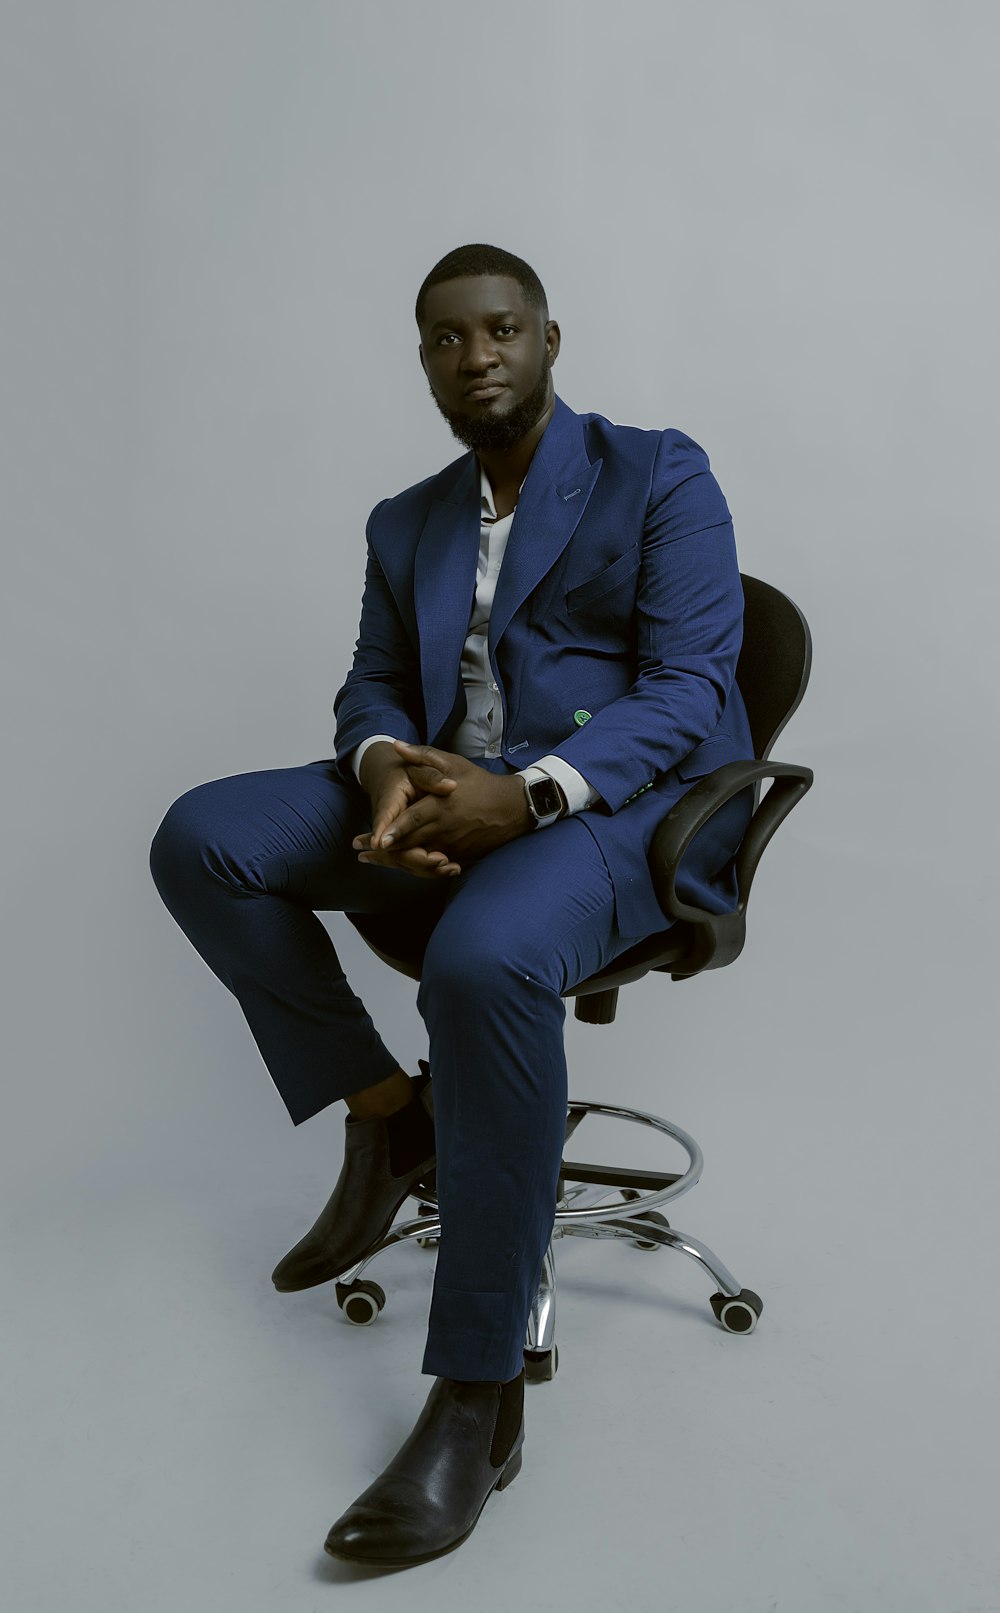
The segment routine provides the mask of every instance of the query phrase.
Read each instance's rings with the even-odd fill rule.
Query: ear
[[[550,367],[554,364],[559,352],[561,343],[561,334],[558,324],[554,321],[548,321],[545,325],[545,341]]]
[[[422,344],[418,346],[418,354],[423,372],[426,377],[426,365],[423,352]]]

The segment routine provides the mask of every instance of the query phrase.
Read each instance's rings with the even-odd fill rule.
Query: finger
[[[438,849],[421,846],[399,849],[394,851],[370,850],[359,857],[359,861],[368,862],[386,867],[401,868],[411,872],[439,872],[447,867],[458,866],[451,863],[446,853]]]
[[[414,845],[399,852],[375,852],[369,848],[368,852],[361,852],[358,856],[359,863],[368,863],[375,868],[405,868],[409,871],[418,868],[435,868],[445,861],[445,852],[429,853],[424,845]]]
[[[464,760],[427,745],[416,745],[400,740],[392,741],[406,762],[418,761],[439,769],[444,774],[450,776],[451,767],[456,760]]]
[[[423,847],[392,853],[376,851],[369,851],[361,854],[358,859],[361,863],[394,868],[425,877],[444,875],[452,877],[461,871],[459,866],[449,862],[443,852],[428,852]]]
[[[426,797],[405,810],[384,832],[378,825],[373,825],[372,842],[375,847],[400,846],[404,844],[417,845],[423,844],[439,830],[440,811],[434,799]]]
[[[423,764],[408,764],[407,771],[414,784],[423,790],[441,794],[449,793],[457,787],[457,782],[454,778],[443,775],[439,769]]]
[[[396,793],[380,801],[377,808],[377,814],[373,820],[373,832],[377,829],[383,830],[396,820],[410,806],[412,798],[404,796],[400,793]]]
[[[439,821],[415,826],[406,833],[399,832],[395,825],[382,839],[377,849],[386,851],[391,854],[398,854],[404,851],[420,848],[427,849],[435,845],[440,845],[442,838],[442,829]]]
[[[377,845],[384,832],[392,825],[396,825],[410,808],[410,802],[393,801],[380,807],[376,817],[374,817],[372,827],[372,842]]]

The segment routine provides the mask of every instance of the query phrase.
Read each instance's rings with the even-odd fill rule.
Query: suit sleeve
[[[683,759],[717,728],[732,686],[742,638],[743,596],[730,513],[703,451],[682,433],[666,432],[658,450],[645,520],[635,623],[638,673],[628,692],[604,707],[553,751],[577,768],[613,813]]]
[[[336,720],[335,757],[342,778],[357,782],[349,755],[362,741],[379,733],[392,733],[395,738],[421,743],[419,700],[421,684],[418,654],[407,633],[371,539],[372,527],[382,503],[373,510],[366,528],[368,548],[359,630],[351,669],[332,706]]]

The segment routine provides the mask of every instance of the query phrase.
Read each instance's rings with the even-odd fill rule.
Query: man
[[[327,1207],[273,1273],[280,1292],[330,1281],[381,1239],[406,1196],[434,1166],[443,1227],[422,1370],[436,1378],[415,1429],[386,1470],[329,1531],[327,1551],[363,1562],[414,1564],[453,1548],[474,1528],[489,1493],[508,1484],[522,1465],[524,1334],[553,1220],[567,1104],[563,993],[645,935],[668,928],[652,886],[646,853],[657,824],[694,778],[754,751],[734,674],[742,633],[742,598],[729,511],[702,449],[679,431],[645,431],[574,413],[554,393],[551,373],[561,340],[537,275],[517,256],[475,244],[452,251],[428,274],[416,301],[420,361],[436,404],[467,452],[437,475],[377,505],[369,520],[366,580],[354,664],[336,699],[336,758],[204,784],[174,803],[154,839],[150,864],[163,900],[211,968],[236,996],[294,1124],[341,1097],[348,1104],[344,1164]],[[429,1034],[429,1061],[411,1081],[346,982],[318,909],[385,914],[428,937],[417,1002]],[[747,802],[733,802],[703,830],[686,855],[678,890],[716,912],[735,904],[730,860],[746,821]]]

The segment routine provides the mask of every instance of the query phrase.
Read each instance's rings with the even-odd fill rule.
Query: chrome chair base
[[[640,1171],[563,1160],[551,1242],[544,1257],[541,1280],[529,1315],[524,1348],[526,1377],[533,1382],[552,1379],[559,1363],[555,1338],[556,1288],[553,1246],[557,1239],[568,1236],[625,1240],[641,1250],[674,1249],[694,1260],[717,1285],[709,1303],[717,1321],[730,1333],[751,1333],[764,1307],[758,1294],[742,1286],[707,1245],[671,1227],[657,1207],[688,1192],[700,1178],[704,1160],[699,1146],[687,1132],[658,1116],[632,1108],[572,1099],[567,1112],[567,1142],[587,1115],[593,1114],[639,1124],[675,1139],[688,1155],[688,1167],[683,1173]],[[418,1216],[395,1226],[371,1251],[336,1283],[337,1302],[346,1319],[356,1325],[371,1325],[384,1307],[387,1298],[379,1285],[363,1277],[371,1263],[387,1250],[407,1241],[426,1248],[436,1246],[442,1233],[434,1194],[421,1187],[412,1195],[421,1199]]]

